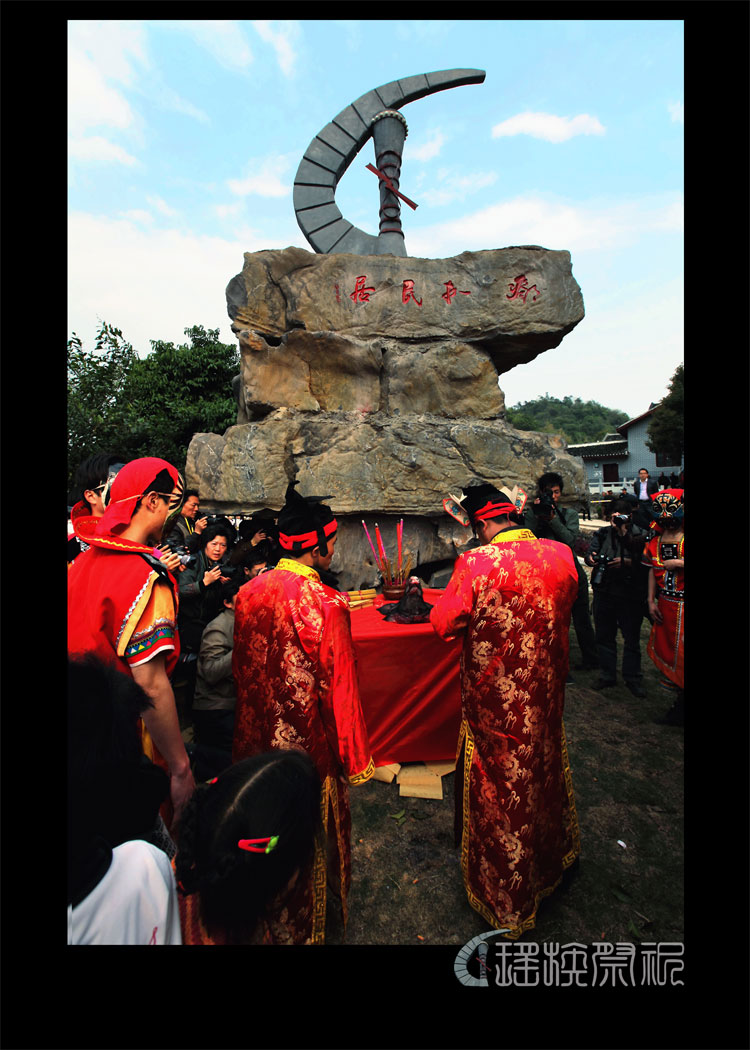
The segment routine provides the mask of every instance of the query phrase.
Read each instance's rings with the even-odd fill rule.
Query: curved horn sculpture
[[[473,69],[453,69],[422,74],[390,82],[366,93],[344,109],[316,135],[306,150],[295,177],[293,201],[298,223],[307,240],[317,253],[395,254],[392,237],[380,238],[364,232],[344,218],[335,203],[335,191],[338,183],[354,158],[372,134],[372,118],[386,110],[395,110],[402,106],[436,92],[459,86],[482,83],[486,75],[484,71]],[[397,247],[404,247],[398,254],[407,255],[400,236]]]

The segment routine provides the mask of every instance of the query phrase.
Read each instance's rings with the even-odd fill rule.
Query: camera
[[[179,555],[181,565],[186,566],[192,563],[196,560],[196,555],[190,552],[186,546],[182,545],[183,546],[174,546],[167,552]]]
[[[613,525],[618,525],[627,524],[629,521],[629,515],[620,513],[616,513],[618,514],[613,514],[611,520]]]
[[[591,583],[592,587],[601,586],[605,578],[608,564],[611,559],[606,556],[598,555],[593,555],[596,559],[596,563],[591,576]]]
[[[555,502],[550,492],[546,491],[540,495],[538,503],[534,502],[531,506],[534,513],[540,516],[551,517],[555,514]]]
[[[168,542],[164,548],[164,554],[178,554],[180,561],[180,565],[186,566],[194,562],[196,556],[188,551],[187,547],[175,545],[171,547]]]

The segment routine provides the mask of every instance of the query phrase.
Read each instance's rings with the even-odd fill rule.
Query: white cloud
[[[297,57],[294,46],[299,36],[300,31],[298,23],[291,21],[281,21],[273,23],[266,20],[256,20],[252,22],[253,27],[264,42],[269,44],[274,48],[279,65],[283,74],[288,77],[294,73]],[[273,30],[272,25],[279,27]]]
[[[69,217],[68,258],[68,327],[81,337],[86,347],[93,348],[98,318],[119,327],[141,356],[151,351],[149,340],[161,339],[178,343],[184,341],[183,329],[195,324],[221,328],[222,341],[233,342],[224,291],[230,280],[243,269],[243,252],[287,246],[281,242],[271,243],[245,229],[233,240],[189,234],[173,229],[145,229],[130,217],[111,218],[76,212]]]
[[[446,140],[442,132],[438,129],[432,131],[430,139],[425,143],[419,146],[409,145],[408,150],[408,157],[409,161],[414,160],[423,162],[434,158],[439,154]]]
[[[162,214],[168,217],[173,217],[179,215],[178,211],[167,204],[162,198],[155,195],[149,195],[147,198],[147,202],[153,206],[158,211]]]
[[[551,114],[527,111],[516,115],[492,127],[492,137],[496,138],[524,134],[558,144],[577,135],[605,134],[605,129],[598,119],[587,114],[581,114],[574,117],[561,117]]]
[[[161,27],[186,32],[196,44],[204,48],[223,67],[236,72],[245,70],[253,61],[253,54],[245,38],[242,23],[234,20],[179,20],[160,22]]]
[[[149,93],[162,109],[178,112],[190,117],[202,123],[209,123],[209,118],[205,111],[183,98],[172,89],[164,85],[155,87],[149,86]]]
[[[121,218],[137,223],[145,225],[150,225],[154,223],[154,218],[152,214],[145,210],[134,209],[120,213]]]
[[[108,85],[97,64],[84,54],[70,53],[68,67],[68,124],[70,132],[75,136],[80,136],[93,127],[103,127],[125,129],[134,125],[135,116],[128,102],[120,91]]]
[[[241,200],[231,204],[218,204],[213,206],[212,211],[221,219],[234,218],[241,214],[244,208],[244,204]]]
[[[684,202],[681,197],[680,199],[669,203],[664,209],[660,220],[657,224],[663,229],[673,231],[684,231]]]
[[[231,192],[239,196],[257,195],[264,197],[282,197],[291,193],[291,182],[284,182],[283,177],[289,169],[296,155],[287,154],[262,158],[252,159],[248,164],[248,172],[243,178],[227,180],[227,184]]]
[[[626,201],[609,205],[596,202],[569,203],[524,196],[512,200],[501,202],[454,220],[405,233],[409,254],[435,258],[446,257],[465,250],[486,250],[511,245],[534,244],[551,249],[564,249],[578,253],[613,249],[634,243],[644,233],[656,230],[675,229],[674,221],[680,205],[679,200],[649,199]]]
[[[145,45],[145,33],[144,24],[136,20],[72,20],[68,22],[69,56],[72,61],[79,61],[83,56],[96,67],[102,76],[125,85],[133,85],[137,76],[134,66],[134,62],[147,67],[148,61]]]
[[[439,188],[422,191],[421,196],[423,201],[433,206],[443,206],[456,201],[463,200],[469,195],[494,183],[497,178],[497,173],[493,172],[478,173],[464,176],[450,175],[443,169],[438,174],[438,179],[442,184]]]
[[[71,138],[68,145],[69,156],[76,161],[88,163],[103,164],[115,163],[130,166],[138,165],[140,162],[123,148],[100,136],[87,136],[89,137]]]
[[[677,123],[684,124],[684,102],[678,102],[676,103],[668,103],[668,109],[672,121]]]

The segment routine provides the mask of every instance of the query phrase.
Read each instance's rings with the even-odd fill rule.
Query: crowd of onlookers
[[[175,878],[188,893],[180,902],[183,931],[198,919],[188,892],[199,889],[203,908],[217,918],[233,908],[249,943],[264,901],[290,878],[309,855],[320,826],[316,809],[319,785],[314,767],[297,753],[281,752],[231,764],[236,690],[232,669],[235,602],[241,586],[275,566],[281,555],[276,512],[266,509],[248,517],[201,514],[199,492],[187,489],[178,515],[153,553],[168,557],[179,595],[177,622],[180,655],[170,679],[197,786],[182,816],[179,850],[160,815],[170,789],[165,771],[145,758],[136,726],[152,702],[132,678],[92,658],[69,662],[69,943],[139,943],[147,932],[151,943],[180,943],[180,917],[176,914]],[[578,574],[578,594],[571,619],[582,656],[577,668],[599,671],[596,689],[605,690],[617,683],[617,636],[623,636],[622,679],[635,696],[643,697],[640,634],[645,616],[653,623],[648,652],[675,698],[662,722],[684,724],[682,664],[669,666],[670,654],[683,645],[684,553],[684,477],[653,480],[643,468],[632,489],[610,496],[600,512],[606,523],[581,551],[578,512],[563,504],[563,477],[553,472],[542,476],[525,512],[525,525],[539,538],[556,540],[572,549]],[[68,542],[69,567],[87,548],[106,507],[109,488],[123,465],[116,456],[97,456],[80,465],[72,492]],[[235,816],[249,808],[274,815],[267,826],[285,828],[283,849],[269,836],[226,851],[223,836],[236,843]],[[132,895],[134,908],[112,906]],[[135,884],[149,887],[135,900]],[[577,552],[592,572],[586,573]]]

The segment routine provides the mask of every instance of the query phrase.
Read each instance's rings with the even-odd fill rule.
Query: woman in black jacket
[[[186,713],[191,711],[202,634],[205,627],[223,608],[220,591],[222,585],[230,578],[221,572],[234,540],[233,531],[227,526],[219,523],[207,527],[200,536],[200,547],[193,560],[179,576],[179,599],[178,626],[181,652],[177,672],[179,683],[185,682],[184,700]]]

